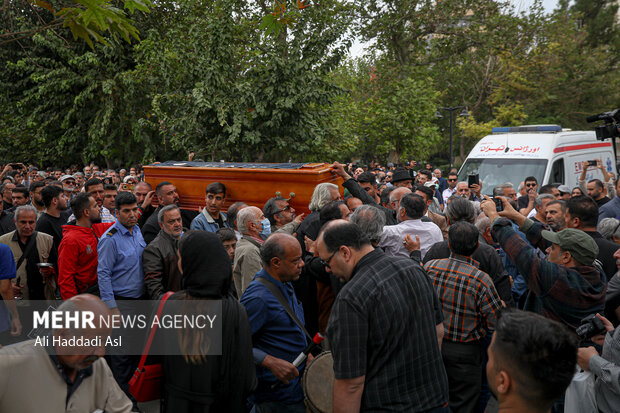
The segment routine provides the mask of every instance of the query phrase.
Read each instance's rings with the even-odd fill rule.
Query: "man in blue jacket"
[[[221,211],[225,202],[226,192],[226,188],[224,184],[218,182],[214,182],[207,186],[206,191],[206,206],[199,215],[194,218],[189,229],[196,230],[202,230],[215,233],[218,229],[225,228],[231,228],[227,222],[227,217],[225,213]]]

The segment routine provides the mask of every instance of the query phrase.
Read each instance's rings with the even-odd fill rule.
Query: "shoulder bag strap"
[[[311,341],[313,340],[312,336],[308,333],[304,326],[298,318],[286,299],[280,290],[270,281],[262,277],[257,277],[255,280],[262,284],[269,289],[269,290],[283,307],[289,316],[302,330],[305,334],[307,338]]]
[[[24,261],[30,253],[36,244],[36,239],[38,232],[34,231],[27,244],[25,250],[24,250],[22,255],[18,261],[16,265],[16,270],[17,272]]]
[[[140,371],[143,369],[149,352],[157,329],[157,324],[151,328],[144,350],[139,362],[138,369]],[[167,299],[175,293],[170,291],[165,293],[159,303],[157,313],[157,317],[160,318],[163,311],[164,305]]]

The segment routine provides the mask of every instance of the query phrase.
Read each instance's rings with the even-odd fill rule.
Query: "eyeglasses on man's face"
[[[274,213],[275,214],[276,214],[289,211],[291,210],[291,206],[289,205],[288,205],[282,209],[279,210]]]
[[[321,258],[321,263],[324,267],[329,268],[331,268],[329,263],[333,258],[335,255],[335,254],[339,252],[339,250],[336,250],[335,252],[331,254],[331,256],[326,260],[322,260]]]

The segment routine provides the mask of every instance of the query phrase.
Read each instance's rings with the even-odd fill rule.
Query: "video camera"
[[[609,138],[620,137],[620,109],[616,109],[614,110],[587,117],[586,120],[588,123],[599,121],[603,121],[606,123],[604,125],[600,125],[595,127],[596,136],[598,140],[603,140]]]

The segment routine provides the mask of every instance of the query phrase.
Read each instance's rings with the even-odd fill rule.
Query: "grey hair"
[[[613,241],[613,237],[615,236],[620,239],[620,220],[613,218],[604,218],[599,222],[597,226],[597,230],[605,239]]]
[[[507,182],[507,183],[500,184],[494,187],[493,190],[493,196],[503,196],[504,194],[504,190],[507,188],[513,188],[513,184]]]
[[[546,199],[555,200],[555,196],[554,196],[551,194],[542,194],[538,196],[537,196],[534,203],[535,207],[537,206],[541,206],[543,204],[543,200]]]
[[[158,217],[157,215],[158,221],[159,223],[163,223],[164,219],[164,215],[168,212],[172,210],[179,210],[180,213],[180,209],[177,205],[173,204],[172,204],[164,206],[158,213]]]
[[[15,211],[14,218],[15,222],[19,219],[19,215],[23,212],[31,212],[35,214],[36,215],[37,214],[37,210],[31,205],[21,205],[23,206],[18,206]]]
[[[319,211],[323,206],[332,201],[330,190],[334,189],[338,190],[338,186],[334,184],[328,183],[321,183],[316,186],[312,195],[311,200],[309,204],[309,210],[313,212],[315,211]]]
[[[456,199],[452,199],[446,208],[445,213],[450,223],[454,223],[460,221],[466,221],[471,223],[475,222],[476,212],[473,204],[468,200],[464,198],[460,197],[456,197]]]
[[[477,228],[481,235],[485,233],[488,228],[490,228],[490,224],[491,224],[490,220],[488,217],[484,216],[485,217],[480,217],[475,223],[476,228]]]
[[[518,187],[517,192],[519,192],[523,189],[525,185],[524,182],[521,182]]]
[[[236,221],[237,221],[237,228],[239,232],[243,234],[248,231],[250,222],[258,222],[257,216],[257,212],[262,213],[260,209],[256,207],[251,206],[242,209],[238,213]]]
[[[386,221],[385,215],[383,211],[376,207],[371,205],[360,205],[354,212],[350,218],[350,221],[358,225],[364,234],[369,238],[372,243],[378,243],[381,239]]]

